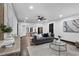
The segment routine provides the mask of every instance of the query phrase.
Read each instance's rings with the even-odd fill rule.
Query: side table
[[[56,51],[58,51],[58,54],[60,57],[61,53],[62,52],[66,52],[66,56],[67,54],[67,44],[61,41],[62,42],[51,42],[49,45],[50,48]]]

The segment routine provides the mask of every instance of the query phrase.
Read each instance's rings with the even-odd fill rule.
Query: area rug
[[[53,49],[49,48],[49,44],[51,43],[45,43],[47,44],[35,45],[27,47],[28,51],[30,56],[59,56],[58,51],[52,50]],[[62,52],[61,51],[60,56],[75,56],[79,56],[79,48],[78,50],[75,46],[67,44],[67,55],[66,54],[66,52]]]

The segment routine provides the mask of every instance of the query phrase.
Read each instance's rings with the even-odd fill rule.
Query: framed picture
[[[64,21],[63,26],[64,24],[64,29],[63,27],[65,33],[66,32],[70,32],[79,33],[79,19],[74,19],[76,20],[72,20]]]

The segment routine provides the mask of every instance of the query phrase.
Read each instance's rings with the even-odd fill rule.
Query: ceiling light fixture
[[[29,6],[29,9],[32,10],[34,9],[34,6]]]
[[[41,16],[38,16],[38,21],[46,20],[46,18]]]
[[[25,17],[25,19],[28,19],[28,17]]]
[[[58,16],[61,18],[64,16],[61,14]]]

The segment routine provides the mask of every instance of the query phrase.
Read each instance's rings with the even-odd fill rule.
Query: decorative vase
[[[61,42],[60,38],[58,38],[58,42]]]
[[[58,41],[56,41],[61,43],[61,36],[58,35]]]

